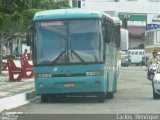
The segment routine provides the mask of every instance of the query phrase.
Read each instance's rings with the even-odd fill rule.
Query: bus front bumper
[[[78,93],[95,92],[106,92],[107,90],[107,83],[104,79],[104,77],[100,76],[96,76],[84,77],[80,76],[82,77],[67,77],[59,78],[61,77],[53,78],[35,78],[35,82],[36,94],[48,94],[65,93]]]

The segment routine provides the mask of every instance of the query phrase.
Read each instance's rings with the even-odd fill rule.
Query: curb
[[[2,112],[2,111],[11,109],[17,107],[30,103],[30,99],[34,98],[36,96],[35,91],[36,90],[33,90],[23,93],[8,97],[0,99],[0,104],[1,108],[0,106],[0,112]]]

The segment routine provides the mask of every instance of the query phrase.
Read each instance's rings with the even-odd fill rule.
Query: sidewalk
[[[33,98],[34,96],[35,98],[35,92],[34,88],[35,88],[34,84],[34,80],[33,78],[29,79],[22,79],[21,81],[17,82],[10,82],[8,76],[0,76],[0,112],[16,107],[29,103],[29,100]],[[8,71],[3,71],[3,73],[8,73]]]

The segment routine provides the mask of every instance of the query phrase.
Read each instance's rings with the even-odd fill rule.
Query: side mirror
[[[26,30],[26,40],[27,46],[31,46],[32,44],[33,35],[32,26],[29,26]]]

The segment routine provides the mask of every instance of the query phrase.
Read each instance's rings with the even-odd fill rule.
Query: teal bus
[[[28,39],[30,44],[32,44],[33,60],[35,79],[35,84],[36,94],[41,95],[41,102],[48,102],[52,99],[61,99],[65,96],[70,95],[84,95],[95,96],[97,101],[103,103],[106,98],[113,98],[113,95],[117,88],[117,84],[118,68],[117,70],[118,59],[117,58],[120,45],[120,23],[118,19],[110,16],[105,13],[101,12],[96,12],[78,9],[61,9],[57,10],[49,10],[45,11],[37,12],[34,17],[32,31],[32,40]],[[27,33],[27,38],[31,38],[31,35]]]

